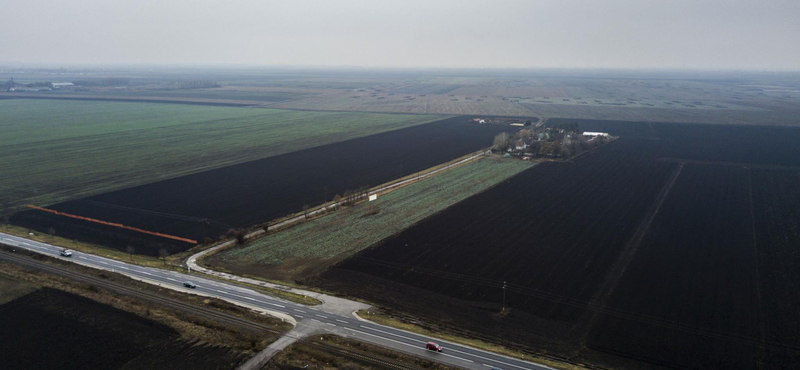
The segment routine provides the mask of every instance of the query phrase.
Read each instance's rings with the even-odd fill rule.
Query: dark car
[[[192,289],[196,288],[196,285],[193,283],[189,281],[187,281],[183,283],[184,286]]]
[[[428,342],[426,345],[426,349],[439,352],[442,352],[442,347],[436,343],[432,342]]]

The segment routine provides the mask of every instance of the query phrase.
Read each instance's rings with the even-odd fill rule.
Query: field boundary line
[[[27,207],[32,209],[46,212],[61,216],[92,222],[104,225],[116,227],[141,233],[175,240],[194,244],[198,244],[197,241],[190,239],[172,235],[151,231],[129,226],[119,223],[114,223],[92,218],[71,214],[50,209],[29,204]]]
[[[646,214],[620,254],[617,260],[609,271],[608,275],[589,303],[590,307],[604,307],[627,269],[643,239],[677,179],[683,170],[684,163],[680,163],[671,175],[662,189],[659,193],[647,214]],[[596,323],[599,315],[602,311],[591,311],[584,314],[584,318],[579,321],[575,328],[579,333],[580,345],[585,347],[589,333]]]

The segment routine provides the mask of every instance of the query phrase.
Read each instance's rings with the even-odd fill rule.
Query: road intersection
[[[353,311],[348,315],[343,313],[340,306],[329,308],[324,305],[316,306],[307,306],[273,297],[236,284],[192,274],[150,267],[140,266],[91,254],[75,251],[71,257],[63,257],[59,255],[63,248],[0,232],[0,243],[16,248],[21,248],[38,253],[99,269],[116,272],[132,278],[171,289],[211,297],[215,297],[277,317],[296,326],[295,330],[305,333],[330,333],[356,339],[431,360],[468,369],[500,368],[506,370],[535,370],[552,369],[545,366],[406,331],[373,323],[358,317]],[[440,353],[425,350],[425,343],[433,340],[444,347],[444,351]],[[192,289],[182,286],[187,280],[196,284],[196,288]]]

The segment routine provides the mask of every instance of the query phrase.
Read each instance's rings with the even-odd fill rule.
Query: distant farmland
[[[618,141],[569,163],[546,163],[519,174],[507,182],[464,201],[348,259],[314,279],[312,284],[369,300],[414,316],[429,324],[468,330],[472,335],[541,350],[578,360],[625,368],[703,368],[720,366],[731,369],[779,368],[795,369],[800,361],[800,329],[795,318],[800,308],[800,260],[797,253],[800,198],[797,185],[800,180],[800,129],[756,126],[707,126],[686,124],[580,121],[582,129],[607,131],[623,136]],[[505,281],[507,312],[500,315]]]
[[[481,125],[467,122],[467,118],[459,117],[322,146],[217,169],[77,200],[57,204],[49,208],[63,212],[118,223],[143,229],[202,241],[206,237],[216,237],[231,229],[260,223],[300,211],[304,205],[313,206],[344,192],[364,186],[372,186],[413,173],[488,146],[497,133],[516,129],[509,126]],[[25,211],[13,216],[12,223],[43,231],[53,227],[60,236],[124,249],[128,245],[134,245],[139,253],[156,255],[162,246],[173,252],[188,249],[191,245],[137,233],[37,211]]]
[[[170,104],[6,99],[0,99],[0,158],[0,208],[30,204],[45,205],[134,186],[350,139],[431,122],[442,116],[289,111],[268,109],[216,107]]]

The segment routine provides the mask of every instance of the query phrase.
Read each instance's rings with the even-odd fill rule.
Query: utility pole
[[[503,300],[502,311],[500,312],[504,312],[505,310],[506,292],[506,281],[504,281],[503,284]]]

